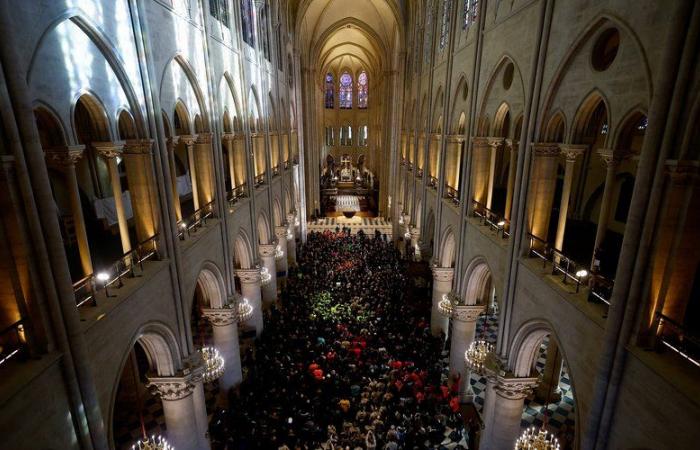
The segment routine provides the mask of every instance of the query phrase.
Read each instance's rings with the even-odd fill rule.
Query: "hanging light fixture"
[[[205,366],[205,370],[203,376],[204,382],[207,383],[215,381],[223,375],[225,367],[225,363],[224,359],[216,348],[212,347],[204,347],[200,350]]]
[[[248,321],[252,317],[253,313],[253,307],[249,303],[247,298],[243,298],[238,295],[236,296],[240,299],[232,305],[233,308],[237,308],[237,322],[239,323]]]
[[[454,310],[454,306],[459,305],[461,301],[458,295],[451,290],[448,294],[443,294],[442,298],[438,304],[438,311],[443,315],[450,318]]]
[[[538,431],[532,426],[524,431],[520,438],[516,441],[515,450],[559,450],[560,448],[558,441],[554,436],[555,435],[549,433],[543,428]]]
[[[174,448],[168,443],[166,439],[159,435],[157,436],[153,435],[149,438],[144,438],[138,441],[136,444],[132,445],[132,450],[174,450]]]
[[[261,285],[264,286],[268,285],[270,282],[272,277],[267,268],[268,267],[262,267],[261,270]]]
[[[474,372],[481,375],[483,374],[486,360],[489,354],[493,352],[493,345],[482,339],[480,340],[476,340],[472,342],[465,353],[465,361],[468,368]]]

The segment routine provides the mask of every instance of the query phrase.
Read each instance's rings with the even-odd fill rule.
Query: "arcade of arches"
[[[241,449],[542,449],[515,442],[545,433],[563,449],[692,449],[700,440],[700,192],[700,4],[692,0],[351,0],[28,0],[0,3],[0,291],[0,449],[131,450],[165,438],[176,450]]]

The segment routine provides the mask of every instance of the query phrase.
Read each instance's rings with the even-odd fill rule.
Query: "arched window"
[[[353,81],[352,76],[347,72],[345,72],[341,75],[340,80],[339,94],[340,108],[343,109],[352,109],[353,91]]]
[[[210,8],[210,14],[215,18],[221,22],[226,28],[229,28],[229,19],[230,15],[229,13],[228,2],[225,0],[209,0]]]
[[[423,55],[424,65],[428,65],[430,61],[431,52],[432,46],[432,33],[433,11],[432,4],[429,3],[424,34],[424,38]]]
[[[368,106],[368,77],[366,72],[362,71],[358,77],[358,108],[362,109],[366,109]]]
[[[362,125],[359,130],[358,141],[358,145],[364,147],[366,147],[368,143],[368,126],[366,125]]]
[[[334,78],[332,73],[327,73],[325,79],[325,108],[330,109],[334,109]]]
[[[439,44],[441,51],[446,46],[449,36],[450,19],[451,5],[451,0],[443,0],[442,20],[441,27],[440,41]]]
[[[243,40],[251,46],[255,48],[254,20],[254,8],[251,0],[241,0],[241,11],[242,33]]]
[[[478,0],[463,0],[463,17],[462,28],[465,29],[469,27],[472,23],[476,22],[477,17],[478,13]]]

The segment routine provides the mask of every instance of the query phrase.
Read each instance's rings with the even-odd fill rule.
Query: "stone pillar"
[[[296,266],[297,261],[296,258],[296,248],[295,229],[295,225],[296,215],[290,212],[287,216],[288,225],[287,236],[287,248],[288,252],[287,255],[288,265]]]
[[[544,404],[546,401],[547,403],[558,402],[561,398],[561,391],[559,384],[562,368],[562,356],[556,341],[550,335],[547,347],[547,352],[545,365],[542,372],[540,381],[535,391],[535,395],[536,399]]]
[[[491,450],[512,450],[521,432],[521,420],[524,404],[524,399],[529,396],[537,382],[537,378],[507,378],[497,374],[493,390],[487,390],[487,397],[484,409],[484,425],[486,431],[479,447]]]
[[[421,261],[422,257],[421,257],[420,234],[420,229],[416,227],[410,229],[411,241],[415,251],[414,260],[417,261]],[[419,222],[421,218],[417,218],[416,221]]]
[[[219,380],[221,389],[226,395],[232,387],[237,386],[242,380],[242,374],[238,333],[238,317],[237,302],[231,301],[226,307],[213,309],[203,309],[203,314],[212,325],[214,346],[218,350],[225,360],[225,372]]]
[[[210,448],[209,433],[209,427],[208,416],[206,406],[206,400],[203,379],[200,372],[199,376],[193,377],[194,390],[193,388],[192,400],[198,428],[199,432],[198,436],[200,449],[206,449]]]
[[[474,393],[471,387],[470,378],[470,372],[465,363],[465,353],[475,338],[476,326],[477,319],[484,309],[486,305],[470,305],[466,306],[453,306],[451,333],[450,364],[450,375],[460,375],[460,401],[470,403],[473,401]]]
[[[488,138],[474,137],[472,141],[472,156],[471,183],[472,199],[468,199],[469,201],[473,200],[483,205],[486,205],[489,180],[489,162],[490,148]]]
[[[563,245],[568,212],[569,203],[573,178],[574,168],[577,156],[585,153],[587,146],[581,145],[561,144],[560,147],[566,158],[565,172],[563,181],[560,207],[555,244],[555,248],[560,251],[563,251]]]
[[[149,378],[148,386],[161,397],[167,430],[167,439],[172,446],[179,450],[198,450],[210,448],[206,437],[207,429],[207,423],[202,421],[201,412],[203,407],[206,414],[206,405],[199,405],[204,400],[201,394],[194,395],[195,390],[201,386],[201,382],[198,378],[202,375],[198,372],[196,376],[192,373],[178,376]]]
[[[125,254],[131,251],[131,246],[127,219],[125,214],[122,195],[122,188],[116,158],[122,154],[123,143],[101,142],[93,142],[92,144],[98,153],[107,160],[109,175],[114,198],[123,253]]]
[[[552,143],[532,143],[533,169],[531,174],[530,189],[529,218],[530,232],[535,236],[543,240],[547,240],[550,219],[556,186],[559,149],[558,144]]]
[[[262,279],[262,298],[264,307],[268,307],[277,300],[277,295],[276,265],[275,256],[277,246],[274,244],[261,244],[258,246],[262,264],[267,270],[269,275],[269,279]]]
[[[277,253],[275,257],[276,261],[276,270],[278,274],[282,274],[282,277],[286,278],[288,269],[288,251],[287,230],[287,226],[282,225],[275,227],[275,234],[277,238],[278,242],[278,248],[282,253],[281,258]]]
[[[235,166],[234,149],[234,139],[235,137],[233,133],[224,133],[222,137],[223,141],[223,144],[226,149],[229,168],[229,176],[230,180],[231,190],[234,190],[236,186]]]
[[[511,211],[512,207],[515,183],[515,179],[517,168],[517,155],[519,143],[518,141],[506,140],[506,144],[509,149],[509,165],[506,198],[505,212],[504,216],[508,222],[511,218]]]
[[[192,196],[195,212],[200,208],[199,199],[198,179],[195,161],[194,148],[194,143],[197,137],[194,135],[183,135],[178,138],[186,147],[186,151],[192,191]]]
[[[152,170],[151,157],[152,139],[142,139],[138,140],[127,140],[123,152],[129,188],[136,234],[139,242],[143,242],[156,234],[157,227],[155,207],[157,200],[154,178]]]
[[[233,144],[234,164],[235,185],[240,186],[246,184],[247,180],[246,169],[245,137],[244,135],[243,135],[235,135]]]
[[[70,198],[70,204],[74,225],[76,237],[83,273],[86,276],[93,273],[93,267],[90,252],[89,244],[87,236],[75,166],[76,162],[83,156],[85,145],[78,145],[49,149],[45,151],[45,157],[49,166],[62,171],[65,176],[66,185]]]
[[[431,333],[435,336],[439,336],[441,332],[448,335],[449,319],[440,314],[438,306],[444,295],[448,294],[452,289],[452,284],[454,273],[454,268],[432,267],[433,278],[432,297],[431,322]]]
[[[197,169],[197,174],[199,201],[199,205],[203,207],[213,201],[215,197],[214,185],[215,181],[214,174],[214,165],[212,143],[212,133],[208,132],[198,134],[196,142],[194,145],[195,153],[195,161]]]
[[[261,277],[259,268],[252,268],[250,269],[240,269],[236,270],[236,274],[239,278],[241,285],[241,294],[243,298],[248,300],[253,309],[253,313],[250,319],[243,323],[256,330],[256,336],[260,336],[263,330],[262,300],[261,291]]]
[[[175,159],[176,158],[175,151],[179,139],[178,135],[167,139],[167,143],[169,167],[171,175],[171,180],[173,196],[173,204],[175,209],[176,219],[179,222],[182,218],[180,198],[177,188],[177,173]]]
[[[598,220],[596,234],[594,249],[591,266],[592,271],[597,271],[599,264],[599,260],[597,256],[605,238],[613,197],[615,182],[616,170],[619,164],[626,155],[622,150],[600,149],[598,151],[606,166],[606,174],[605,183]]]
[[[460,179],[461,157],[461,149],[464,141],[464,137],[460,135],[449,135],[447,141],[446,148],[445,177],[444,184],[459,192],[460,190]]]
[[[500,149],[503,144],[503,138],[488,138],[488,144],[490,148],[489,155],[489,163],[487,191],[486,206],[490,210],[492,207],[493,193],[496,174],[495,174],[499,148]]]
[[[261,175],[265,174],[266,169],[265,146],[264,135],[259,133],[252,133],[251,136],[253,145],[254,163],[254,176],[257,184],[257,178]]]

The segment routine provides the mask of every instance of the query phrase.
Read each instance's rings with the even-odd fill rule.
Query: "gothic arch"
[[[461,295],[465,302],[470,305],[484,304],[488,305],[488,298],[490,294],[490,289],[494,284],[494,280],[492,275],[492,271],[485,257],[478,256],[471,260],[467,267],[462,283]]]
[[[75,99],[72,105],[71,116],[73,138],[75,142],[79,142],[78,134],[77,130],[78,128],[76,120],[76,110],[79,102],[86,108],[95,130],[99,135],[99,139],[105,141],[114,139],[113,128],[108,115],[104,104],[101,99],[91,92],[86,90],[81,90]]]
[[[59,117],[56,113],[50,106],[40,102],[35,102],[33,109],[38,131],[39,131],[41,144],[43,149],[59,146],[67,144],[65,129]]]
[[[273,200],[273,222],[274,226],[281,226],[284,220],[283,216],[282,215],[282,210],[279,198],[275,197]]]
[[[479,109],[479,116],[486,117],[491,113],[495,113],[497,106],[507,101],[510,106],[510,111],[512,115],[517,109],[516,102],[524,108],[525,102],[525,88],[524,83],[520,69],[514,58],[508,54],[504,54],[491,72]],[[498,85],[499,75],[503,75],[506,69],[511,63],[513,67],[512,81],[510,86],[506,89]]]
[[[266,244],[270,243],[270,228],[269,221],[267,215],[264,211],[260,211],[257,218],[256,225],[256,229],[258,237],[258,242],[261,244]]]
[[[216,264],[210,261],[205,261],[201,267],[191,294],[188,298],[192,299],[198,287],[202,295],[203,303],[210,308],[221,308],[226,302],[226,292],[224,280],[222,273]]]
[[[456,240],[452,228],[448,226],[444,232],[441,241],[441,247],[439,256],[440,260],[439,267],[454,267],[456,258]]]
[[[169,70],[174,71],[179,70],[183,73],[188,86],[192,91],[197,106],[197,110],[191,110],[192,116],[200,115],[202,119],[202,127],[205,131],[209,131],[210,127],[206,103],[206,98],[200,86],[195,72],[192,66],[186,58],[178,51],[165,65],[161,78],[161,82],[159,90],[162,103],[166,103],[164,97],[165,93],[166,81],[170,82],[166,76]],[[172,86],[174,97],[173,102],[176,103],[187,92],[179,92],[177,86]],[[188,104],[185,100],[183,103]],[[183,98],[187,99],[187,95]]]
[[[611,124],[611,110],[609,101],[599,89],[594,89],[589,93],[588,93],[578,107],[574,119],[573,124],[569,133],[569,142],[577,142],[583,134],[595,110],[601,101],[604,106],[608,124]]]
[[[253,256],[251,241],[246,232],[241,229],[238,234],[234,242],[234,267],[244,269],[252,268],[255,260]]]
[[[261,108],[259,99],[255,85],[250,87],[248,98],[248,117],[250,129],[251,133],[259,132],[263,131],[262,123]]]
[[[551,116],[544,131],[544,141],[562,143],[566,136],[566,119],[564,113],[558,108]]]

